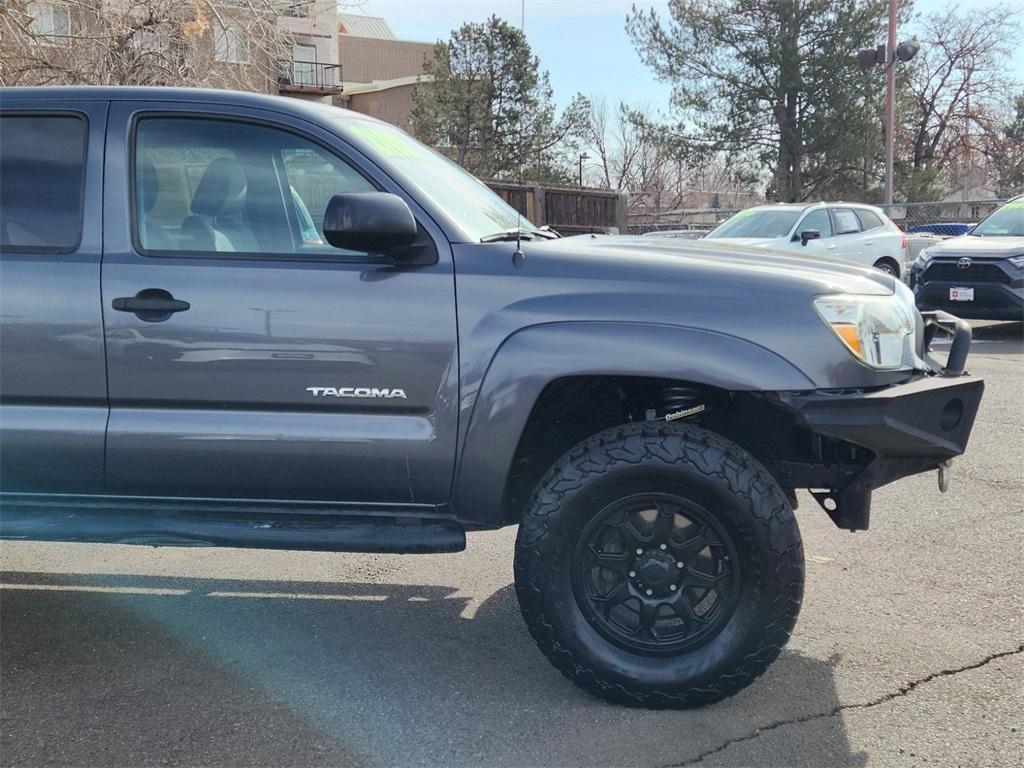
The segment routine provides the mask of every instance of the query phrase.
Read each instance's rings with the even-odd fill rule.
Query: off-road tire
[[[745,450],[718,435],[694,426],[644,422],[609,429],[578,444],[552,466],[536,488],[519,527],[515,556],[515,583],[521,611],[531,635],[554,666],[578,686],[615,703],[656,708],[686,708],[704,705],[728,697],[750,684],[771,664],[789,638],[799,612],[803,589],[803,553],[799,531],[789,501],[766,469]],[[591,517],[618,498],[638,493],[663,491],[702,501],[732,537],[741,569],[735,609],[720,631],[702,646],[673,655],[652,656],[634,653],[607,640],[583,614],[570,575],[577,540]]]

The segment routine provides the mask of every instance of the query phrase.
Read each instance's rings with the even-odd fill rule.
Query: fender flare
[[[741,338],[703,329],[643,323],[567,321],[528,326],[513,333],[499,346],[478,386],[470,406],[456,472],[453,499],[456,516],[467,523],[489,527],[502,525],[504,494],[509,473],[523,430],[543,389],[552,381],[569,376],[613,375],[676,379],[734,391],[798,391],[815,389],[813,382],[791,363],[765,348]]]

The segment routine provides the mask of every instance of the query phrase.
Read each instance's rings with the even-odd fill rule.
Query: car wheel
[[[646,423],[613,428],[584,441],[559,460],[539,483],[520,526],[515,555],[516,590],[521,610],[532,637],[552,663],[576,684],[613,702],[652,707],[691,708],[725,698],[750,684],[774,660],[790,635],[798,614],[803,592],[803,554],[799,531],[788,500],[774,479],[747,451],[715,434],[693,426]]]
[[[893,260],[886,258],[877,260],[873,266],[877,269],[898,279],[900,278],[900,273],[898,265]]]

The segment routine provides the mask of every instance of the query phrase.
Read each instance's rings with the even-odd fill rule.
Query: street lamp
[[[885,109],[885,169],[884,200],[886,204],[893,204],[893,179],[895,116],[895,71],[894,66],[896,61],[908,62],[916,55],[920,47],[916,41],[906,41],[896,44],[897,0],[889,0],[889,20],[887,44],[878,46],[874,49],[861,50],[857,54],[857,62],[865,71],[878,64],[885,66],[887,75]]]
[[[579,170],[578,175],[579,183],[579,187],[583,188],[583,167],[584,161],[590,159],[590,156],[586,152],[579,154]]]

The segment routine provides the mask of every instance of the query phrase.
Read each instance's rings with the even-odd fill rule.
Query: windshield
[[[975,228],[970,234],[980,237],[999,237],[1003,236],[1024,237],[1024,199],[1009,202],[994,212],[979,224]]]
[[[421,143],[396,127],[364,120],[334,117],[333,120],[344,136],[357,144],[369,147],[374,155],[382,156],[393,163],[405,175],[418,186],[421,191],[458,223],[472,241],[517,228],[528,231],[536,229],[531,223],[480,181],[452,161]]]
[[[782,210],[748,209],[736,214],[706,236],[710,238],[777,238],[787,236],[800,215],[801,210]]]

